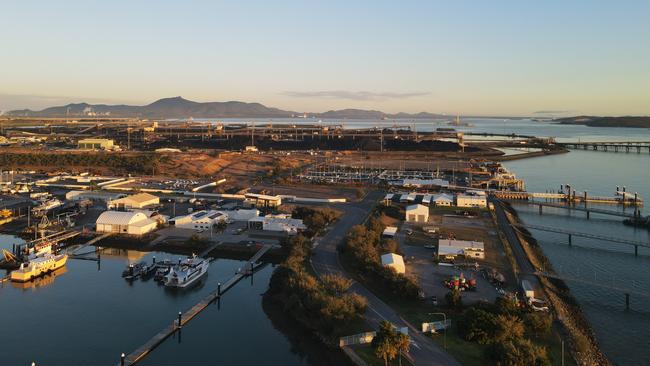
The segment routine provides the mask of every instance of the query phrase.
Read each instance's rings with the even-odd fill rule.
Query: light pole
[[[447,327],[447,321],[446,314],[441,312],[435,312],[431,313],[428,313],[428,315],[442,315],[444,320],[443,326],[444,328],[444,336],[443,341],[444,349],[447,349],[446,341]]]

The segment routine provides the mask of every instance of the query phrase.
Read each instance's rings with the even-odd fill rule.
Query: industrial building
[[[384,230],[382,234],[383,237],[388,238],[392,238],[396,235],[398,228],[394,226],[387,226]]]
[[[420,204],[413,204],[415,205],[410,205],[406,207],[406,221],[409,222],[426,223],[429,218],[429,209],[427,206]]]
[[[103,201],[107,202],[125,197],[125,194],[104,191],[76,190],[72,190],[67,192],[65,196],[66,200],[74,201],[78,201],[86,199],[98,201]]]
[[[454,201],[454,200],[453,196],[447,194],[441,193],[442,194],[437,194],[432,197],[431,202],[435,204],[437,206],[443,206],[448,207],[453,205]]]
[[[110,139],[92,138],[87,139],[83,139],[78,141],[78,148],[81,149],[105,150],[112,150],[118,147],[114,145],[114,141]]]
[[[210,229],[215,225],[221,222],[225,222],[228,220],[228,216],[222,212],[218,211],[209,211],[203,210],[188,215],[175,217],[169,220],[170,225],[173,225],[178,228],[200,230]]]
[[[405,266],[404,261],[402,256],[394,253],[388,253],[381,256],[381,261],[383,266],[386,267],[391,268],[400,274],[405,274]]]
[[[306,227],[301,219],[296,219],[292,218],[288,215],[280,214],[282,215],[269,215],[262,217],[256,217],[249,220],[248,225],[249,229],[254,230],[260,230],[264,231],[284,233],[288,235],[296,235],[297,233],[306,229]]]
[[[282,203],[281,197],[277,195],[273,196],[260,194],[250,193],[246,193],[245,196],[244,203],[250,206],[261,208],[275,208],[279,207]]]
[[[155,230],[158,224],[156,220],[153,220],[147,217],[144,213],[138,212],[108,211],[104,211],[96,220],[96,231],[104,233],[114,233],[134,235],[142,235]]]
[[[443,259],[452,260],[461,255],[467,259],[473,258],[476,259],[485,259],[485,254],[484,243],[475,241],[452,240],[448,239],[440,239],[438,246],[438,258]]]
[[[456,205],[459,207],[467,207],[482,208],[487,207],[487,199],[485,195],[478,195],[462,194],[456,196]]]
[[[118,209],[140,209],[154,206],[159,205],[160,202],[159,197],[148,193],[139,193],[137,194],[121,198],[108,202],[108,208],[111,209],[115,208]]]

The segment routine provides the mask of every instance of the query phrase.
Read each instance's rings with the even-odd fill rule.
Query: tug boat
[[[170,268],[169,272],[165,276],[163,281],[165,286],[170,287],[184,288],[189,286],[194,283],[204,275],[206,274],[209,266],[209,261],[206,259],[202,259],[193,254],[193,256],[178,264]]]
[[[22,263],[18,269],[11,272],[10,277],[11,281],[18,282],[25,282],[30,281],[45,274],[50,273],[65,266],[68,256],[67,254],[55,254],[48,252],[43,255],[32,257],[26,262]]]

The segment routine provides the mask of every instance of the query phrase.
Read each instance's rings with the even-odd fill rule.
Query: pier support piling
[[[590,211],[586,211],[586,215],[587,219],[590,219]]]
[[[625,293],[625,304],[626,310],[629,310],[630,306],[630,295],[629,293]]]
[[[122,353],[120,359],[121,360],[120,363],[121,366],[125,366],[125,355],[126,354]]]
[[[180,310],[178,313],[178,328],[181,328],[182,326],[182,313]]]
[[[539,206],[539,215],[542,215],[542,209],[543,211],[542,207],[544,206],[540,205]]]
[[[218,283],[217,288],[217,293],[219,297],[221,294],[221,283]]]
[[[570,247],[572,244],[572,234],[568,234],[568,243]]]
[[[636,245],[634,246],[635,252],[635,257],[638,256],[638,245]]]

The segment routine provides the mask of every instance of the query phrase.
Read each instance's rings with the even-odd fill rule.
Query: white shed
[[[458,195],[456,198],[456,205],[459,207],[487,207],[487,200],[485,195]]]
[[[437,206],[452,206],[453,204],[453,196],[447,194],[441,193],[442,194],[437,194],[433,196],[432,202]]]
[[[394,253],[388,253],[381,256],[381,261],[383,266],[388,267],[394,269],[397,273],[404,274],[405,272],[405,265],[402,256]]]
[[[417,204],[413,205],[406,206],[406,222],[414,222],[427,223],[429,216],[429,208],[421,204]]]
[[[155,230],[157,227],[157,221],[149,218],[141,212],[104,211],[96,220],[96,232],[128,234],[133,235],[142,235]]]
[[[111,209],[111,208],[140,209],[157,205],[160,203],[159,197],[148,193],[140,193],[110,201],[108,204],[108,208]]]

